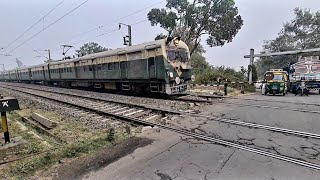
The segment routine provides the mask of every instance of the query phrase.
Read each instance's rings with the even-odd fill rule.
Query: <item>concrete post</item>
[[[224,84],[224,95],[227,96],[227,90],[228,84],[227,80]]]
[[[249,79],[249,84],[252,84],[252,67],[254,60],[254,49],[250,49],[250,64]]]
[[[2,126],[3,131],[4,135],[5,143],[10,143],[10,139],[8,127],[6,112],[1,112]]]

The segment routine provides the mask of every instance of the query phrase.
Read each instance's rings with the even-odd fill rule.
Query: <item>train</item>
[[[65,60],[60,60],[48,63],[27,67],[18,68],[2,72],[0,76],[1,81],[41,84],[64,87],[85,88],[94,88],[128,92],[143,93],[147,92],[154,93],[158,93],[170,95],[176,95],[186,93],[189,81],[193,79],[190,57],[190,53],[187,44],[178,37],[162,39],[131,46],[86,55]]]

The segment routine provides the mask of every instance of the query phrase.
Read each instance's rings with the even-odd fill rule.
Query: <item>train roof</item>
[[[117,55],[135,52],[143,50],[158,48],[165,44],[166,40],[167,39],[160,39],[162,40],[158,40],[144,43],[127,47],[119,48],[102,52],[91,54],[89,54],[84,56],[71,59],[67,60],[53,62],[50,64],[60,64],[65,63],[78,61],[85,60],[94,59],[107,56]]]
[[[26,70],[25,69],[40,67],[43,66],[50,64],[59,65],[57,64],[62,64],[70,62],[74,62],[84,60],[94,59],[107,56],[110,56],[123,54],[135,52],[143,50],[153,49],[165,46],[167,39],[159,39],[161,40],[157,40],[136,45],[120,48],[115,49],[97,53],[87,55],[80,57],[75,58],[66,60],[55,61],[50,63],[45,63],[37,65],[29,66],[21,68],[18,69],[22,70]],[[184,43],[179,43],[179,46],[183,48],[188,48],[188,46],[183,42]],[[14,70],[9,70],[3,72],[8,72],[16,70],[17,69],[12,69]]]

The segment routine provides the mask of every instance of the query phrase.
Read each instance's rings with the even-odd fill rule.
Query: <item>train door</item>
[[[156,78],[156,70],[155,59],[154,57],[150,57],[149,59],[148,57],[148,64],[149,78],[153,79],[151,78]]]
[[[50,65],[50,64],[47,65],[48,73],[48,79],[50,82],[51,78]]]
[[[127,77],[127,61],[124,61],[120,62],[120,67],[121,75],[121,79],[126,79]]]
[[[32,79],[33,81],[33,75],[30,67],[28,70],[29,76],[31,81]]]
[[[46,66],[42,66],[42,70],[43,78],[46,82],[46,72],[44,67]]]
[[[21,78],[20,77],[20,70],[18,68],[16,71],[16,78],[19,83],[20,81]]]

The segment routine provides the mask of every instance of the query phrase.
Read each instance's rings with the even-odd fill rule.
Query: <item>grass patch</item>
[[[108,141],[108,136],[96,139],[89,139],[86,141],[78,141],[58,149],[54,149],[53,151],[45,153],[31,159],[19,161],[11,165],[7,168],[7,172],[10,176],[6,178],[11,178],[24,179],[33,175],[36,171],[40,170],[44,170],[50,166],[64,159],[69,158],[73,158],[78,157],[85,154],[90,154],[95,152],[101,148],[107,145],[111,145],[110,141]]]

